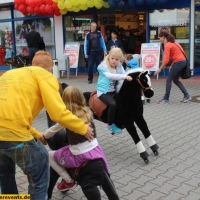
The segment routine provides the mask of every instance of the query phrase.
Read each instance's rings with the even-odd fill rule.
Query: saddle
[[[106,110],[107,106],[107,105],[100,100],[97,96],[97,91],[93,91],[90,96],[89,103],[88,102],[89,106],[95,115],[102,121],[101,117],[104,111]]]

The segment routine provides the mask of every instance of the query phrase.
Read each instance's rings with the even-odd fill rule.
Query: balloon
[[[65,2],[64,3],[66,8],[68,9],[72,7],[72,1],[70,0],[65,0]]]
[[[133,7],[134,5],[135,7],[135,1],[133,0],[128,0],[128,4]]]
[[[85,10],[89,9],[88,8],[87,4],[82,4],[81,6],[80,4],[80,9],[84,11]]]
[[[45,5],[43,3],[39,8],[39,12],[43,14],[45,13]]]
[[[65,15],[67,13],[67,9],[63,9],[59,11],[61,12],[60,13],[63,15]]]
[[[20,12],[24,12],[26,10],[26,6],[24,4],[20,4],[22,5],[19,5],[18,9]]]
[[[111,0],[108,0],[108,3],[110,7],[117,7],[117,3]]]
[[[59,10],[59,8],[58,8],[56,3],[54,2],[53,1],[52,5],[51,5],[53,10]]]
[[[123,8],[125,4],[126,3],[122,0],[120,0],[117,4],[117,5],[119,8]]]
[[[34,13],[38,13],[39,12],[39,8],[40,7],[36,6],[34,8]]]
[[[54,15],[59,16],[61,15],[59,9],[58,11],[54,11]]]
[[[103,1],[105,2],[103,2],[103,7],[108,8],[109,8],[109,6],[108,2]]]
[[[28,6],[33,7],[35,7],[35,1],[31,0],[27,0],[26,2]]]
[[[60,10],[63,9],[65,9],[65,5],[63,1],[59,1],[57,5]]]
[[[52,4],[53,3],[52,0],[46,0],[46,4]]]
[[[20,5],[21,4],[21,0],[14,0],[14,5]]]
[[[59,1],[57,0],[51,0],[56,3]]]
[[[41,0],[35,0],[35,5],[40,7],[43,3]]]
[[[80,7],[78,6],[74,6],[73,9],[74,12],[79,12],[80,11]]]
[[[102,8],[103,5],[102,0],[95,0],[94,3],[95,7],[98,9]]]
[[[167,2],[167,0],[158,0],[158,4],[159,3],[163,4]]]
[[[79,4],[82,5],[86,4],[87,0],[78,0]]]
[[[72,5],[75,6],[79,5],[79,1],[77,0],[72,0]],[[76,8],[75,9],[76,11]],[[77,10],[77,12],[78,12],[78,11]]]
[[[17,10],[18,10],[18,7],[20,7],[16,4],[15,3],[14,9]]]
[[[94,7],[94,1],[92,0],[87,0],[87,6],[90,8]]]
[[[33,8],[29,6],[27,7],[27,11],[29,14],[33,14],[34,12],[34,8]]]
[[[139,5],[143,5],[145,2],[145,0],[135,0],[136,4]]]
[[[53,14],[53,9],[51,5],[50,4],[46,4],[45,7],[45,12],[49,14]]]

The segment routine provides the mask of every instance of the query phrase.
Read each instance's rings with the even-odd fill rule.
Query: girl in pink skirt
[[[90,109],[86,106],[85,99],[82,92],[79,88],[72,86],[68,86],[64,91],[62,97],[67,109],[71,111],[75,115],[83,120],[86,124],[90,124],[90,125],[94,130],[94,138],[92,141],[88,141],[84,136],[73,132],[67,129],[66,131],[69,144],[66,146],[56,151],[49,151],[49,161],[52,168],[62,177],[64,181],[59,185],[65,189],[63,189],[58,187],[59,191],[63,191],[75,188],[77,184],[71,178],[67,172],[65,168],[76,168],[80,167],[84,163],[90,161],[90,160],[101,159],[105,162],[108,171],[108,167],[106,159],[102,149],[98,143],[96,136],[96,131],[95,126],[93,122],[93,118]],[[57,132],[63,128],[65,128],[58,123],[48,129],[43,135],[45,139],[49,139],[51,137]]]

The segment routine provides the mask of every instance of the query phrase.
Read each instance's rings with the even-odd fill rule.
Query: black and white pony
[[[143,116],[143,103],[141,99],[142,94],[147,98],[151,98],[154,94],[154,93],[151,87],[151,83],[150,78],[147,71],[145,72],[141,67],[136,69],[132,69],[127,72],[127,75],[131,76],[133,79],[132,81],[128,81],[124,80],[118,82],[116,89],[116,94],[114,97],[117,103],[117,110],[115,118],[115,123],[118,127],[122,128],[126,128],[126,129],[134,141],[141,158],[143,158],[144,162],[147,163],[149,162],[148,156],[149,156],[137,132],[136,128],[134,124],[136,124],[143,134],[149,146],[152,150],[155,155],[158,155],[158,146],[152,136],[149,130],[146,122]],[[107,123],[107,114],[108,108],[106,108],[102,115],[100,119],[95,115],[96,111],[91,109],[94,114],[94,118]],[[90,98],[91,92],[85,92],[84,95],[88,103]]]

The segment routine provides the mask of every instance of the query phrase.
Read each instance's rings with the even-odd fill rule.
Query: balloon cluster
[[[160,3],[165,3],[168,1],[166,0],[108,0],[108,5],[111,7],[117,7],[121,8],[125,6],[127,4],[132,7],[136,5],[144,5],[146,3],[147,5],[151,4]]]
[[[56,3],[51,0],[14,0],[15,8],[15,10],[19,10],[22,14],[26,15],[30,14],[45,15],[55,15],[59,16],[61,14],[59,9]]]
[[[15,10],[18,10],[25,15],[31,14],[44,15],[54,15],[58,16],[62,14],[64,15],[65,14],[69,11],[74,12],[78,12],[81,10],[85,10],[89,8],[95,7],[99,9],[103,7],[105,8],[109,8],[109,6],[107,0],[14,0],[15,8]]]

